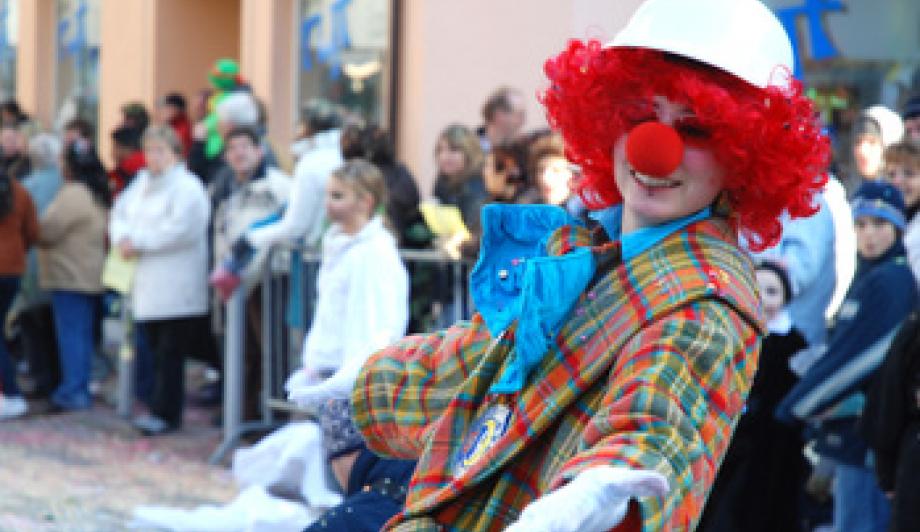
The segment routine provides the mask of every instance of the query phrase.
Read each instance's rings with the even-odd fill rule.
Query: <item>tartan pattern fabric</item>
[[[751,264],[735,243],[735,238],[725,221],[710,218],[683,229],[627,263],[615,263],[583,295],[559,331],[549,331],[556,340],[520,394],[491,396],[488,392],[514,342],[513,326],[493,340],[479,317],[434,334],[410,337],[375,354],[362,369],[353,394],[354,419],[372,450],[385,455],[419,460],[403,512],[388,523],[388,529],[402,531],[424,530],[499,531],[514,521],[527,503],[571,479],[583,469],[601,464],[658,470],[671,481],[671,493],[664,499],[640,498],[635,530],[693,530],[752,381],[764,327]],[[498,402],[512,410],[508,431],[473,465],[456,475],[451,464],[476,418]],[[591,242],[588,230],[566,226],[553,234],[547,249],[557,254]]]

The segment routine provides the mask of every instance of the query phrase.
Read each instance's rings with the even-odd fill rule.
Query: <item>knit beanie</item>
[[[905,225],[905,204],[902,195],[898,189],[888,182],[880,181],[866,181],[858,189],[851,203],[854,220],[866,216],[870,216],[884,219],[890,222],[899,230],[903,230]]]
[[[920,95],[915,95],[908,99],[904,105],[902,111],[901,115],[904,120],[915,118],[920,116]]]
[[[327,458],[331,460],[359,449],[364,445],[364,440],[351,418],[351,407],[349,399],[334,399],[323,404],[318,413],[319,422],[323,435],[323,445]]]
[[[881,105],[875,105],[864,110],[859,117],[854,125],[853,134],[854,139],[864,135],[870,135],[879,138],[882,145],[886,148],[900,141],[904,134],[904,125],[900,116],[890,109]]]

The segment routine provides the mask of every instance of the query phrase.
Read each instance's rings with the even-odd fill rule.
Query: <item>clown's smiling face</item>
[[[621,137],[615,144],[613,153],[615,181],[623,199],[622,230],[627,232],[664,223],[690,215],[713,203],[724,184],[724,172],[708,142],[709,132],[700,125],[693,113],[687,106],[656,95],[647,112],[648,116],[639,117],[638,122],[657,121],[673,128],[683,141],[681,162],[669,175],[659,176],[647,175],[639,172],[629,160],[626,147],[629,133]],[[651,150],[657,149],[653,139]]]

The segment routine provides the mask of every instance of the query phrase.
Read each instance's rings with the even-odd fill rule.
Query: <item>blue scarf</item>
[[[496,337],[517,320],[514,346],[504,371],[490,389],[491,393],[516,393],[522,389],[528,375],[540,362],[551,347],[561,325],[595,274],[596,266],[592,250],[588,247],[580,247],[564,255],[552,256],[547,254],[546,243],[554,231],[565,225],[582,225],[562,208],[546,205],[513,205],[491,204],[483,207],[482,218],[483,235],[479,259],[471,274],[471,294],[474,302],[492,336]],[[657,226],[644,228],[621,236],[622,207],[619,205],[591,214],[604,228],[611,240],[621,240],[623,261],[630,260],[671,234],[711,215],[708,207],[692,215]]]

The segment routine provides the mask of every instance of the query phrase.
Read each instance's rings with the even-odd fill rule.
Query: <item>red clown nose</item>
[[[631,130],[626,141],[626,153],[627,159],[633,169],[642,174],[655,177],[666,177],[675,171],[682,161],[684,150],[684,146],[681,138],[673,128],[660,122],[645,122]]]

